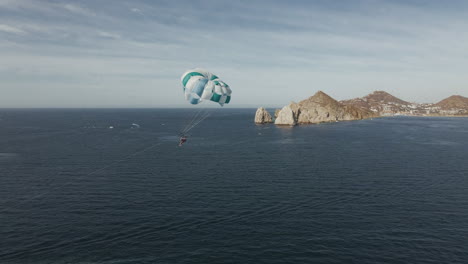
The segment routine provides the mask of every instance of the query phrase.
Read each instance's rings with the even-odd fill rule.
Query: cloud
[[[136,8],[131,8],[131,11],[137,13],[142,13],[142,11],[140,9]]]
[[[0,24],[0,31],[8,33],[18,34],[22,35],[27,33],[23,30],[19,28],[3,24]]]
[[[86,16],[96,16],[96,14],[88,9],[82,7],[77,5],[71,4],[64,4],[62,7],[68,11],[74,13]]]
[[[128,84],[142,93],[140,97],[159,95],[153,98],[155,103],[183,104],[175,91],[172,95],[172,87],[179,88],[178,78],[183,71],[192,67],[204,67],[222,76],[234,89],[237,103],[280,105],[289,100],[308,96],[320,88],[341,99],[359,96],[376,89],[388,89],[408,100],[417,100],[418,94],[427,94],[426,100],[439,100],[442,93],[464,93],[459,91],[468,81],[463,72],[468,66],[464,43],[468,42],[468,19],[465,15],[468,5],[455,1],[453,5],[445,6],[434,1],[424,5],[400,1],[360,0],[337,4],[329,1],[276,1],[250,0],[248,5],[243,2],[209,0],[191,1],[144,1],[116,2],[109,6],[97,1],[84,0],[79,2],[15,0],[0,0],[1,23],[0,33],[7,36],[0,40],[0,72],[3,88],[7,79],[9,87],[39,87],[47,94],[49,86],[62,87],[64,93],[80,93],[74,89],[83,89],[84,93],[102,86],[115,88],[115,98],[123,98]],[[88,96],[107,99],[108,94],[97,93]],[[251,91],[268,96],[251,96]],[[298,98],[285,98],[291,94]]]
[[[104,38],[115,39],[121,39],[121,35],[114,33],[107,32],[103,31],[99,31],[98,34],[100,36]]]

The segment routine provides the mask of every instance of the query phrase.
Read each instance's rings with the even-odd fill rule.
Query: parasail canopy
[[[182,75],[181,79],[186,100],[193,104],[198,104],[203,101],[207,100],[212,101],[218,103],[222,106],[229,103],[231,99],[231,95],[232,91],[229,86],[224,82],[219,79],[219,77],[203,69],[195,68],[187,71]]]

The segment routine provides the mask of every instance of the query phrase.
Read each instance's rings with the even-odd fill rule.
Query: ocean
[[[255,109],[208,109],[212,115],[190,131],[187,143],[178,148],[179,133],[197,109],[0,109],[0,263],[106,263],[417,263],[468,263],[468,118],[426,117],[388,117],[357,121],[286,127],[253,124]]]

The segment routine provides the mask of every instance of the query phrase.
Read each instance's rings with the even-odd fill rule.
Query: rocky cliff
[[[266,110],[265,108],[261,107],[257,109],[255,117],[255,123],[259,124],[272,123],[273,123],[273,120],[271,116]]]
[[[298,103],[292,102],[288,105],[275,111],[275,124],[282,125],[311,124],[325,122],[332,122],[350,120],[357,120],[382,116],[402,115],[417,116],[468,116],[468,98],[458,95],[451,96],[435,104],[423,104],[411,103],[400,99],[384,91],[376,91],[364,97],[341,101],[337,101],[320,90],[314,95]]]
[[[290,105],[288,105],[284,107],[279,111],[276,119],[275,122],[276,125],[295,125],[297,124],[297,120],[295,117],[294,112]]]
[[[306,124],[326,122],[332,122],[350,120],[357,120],[367,118],[374,116],[370,111],[363,110],[357,107],[344,105],[323,92],[319,91],[313,96],[298,103],[300,111],[298,119],[298,124]]]
[[[277,118],[279,113],[281,110],[282,109],[276,109],[274,115],[275,118]]]
[[[344,105],[334,99],[323,92],[319,91],[314,95],[298,103],[292,102],[275,113],[276,119],[274,124],[282,125],[311,124],[325,122],[332,122],[348,120],[355,120],[368,118],[376,115],[369,111],[352,106]]]

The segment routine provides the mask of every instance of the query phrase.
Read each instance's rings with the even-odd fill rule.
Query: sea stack
[[[275,120],[277,118],[279,113],[281,110],[282,109],[276,109],[274,115]]]
[[[261,107],[257,109],[255,117],[255,123],[259,124],[272,123],[273,123],[273,120],[271,116],[268,112],[264,107]]]
[[[293,126],[297,124],[295,117],[294,112],[290,105],[284,107],[280,110],[276,119],[275,122],[276,125],[286,125]]]

